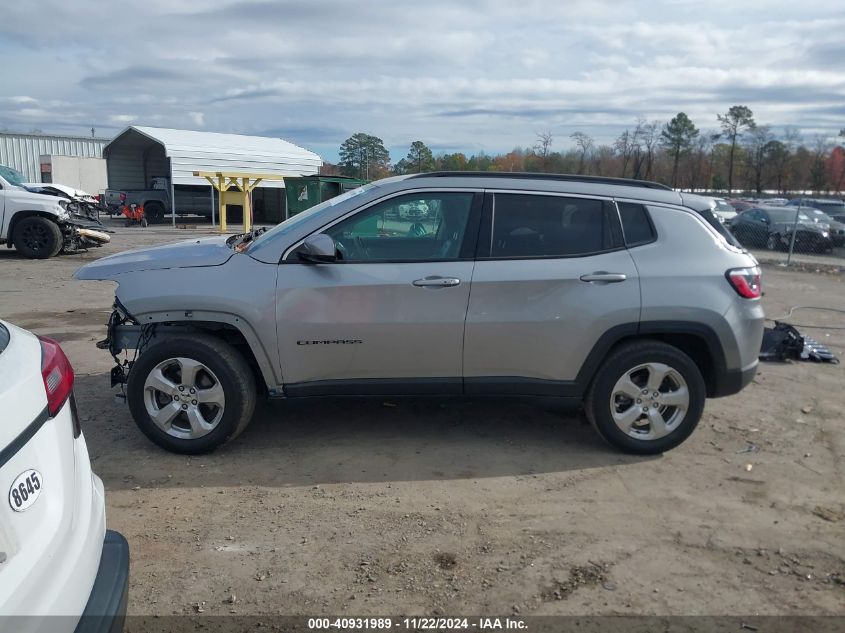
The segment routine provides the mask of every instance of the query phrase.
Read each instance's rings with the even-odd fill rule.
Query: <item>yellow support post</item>
[[[204,177],[218,192],[220,227],[221,234],[227,232],[227,221],[226,210],[227,204],[241,204],[243,209],[243,232],[249,232],[252,228],[252,214],[251,195],[256,186],[263,180],[284,180],[285,175],[262,174],[235,172],[193,172],[194,177]],[[300,176],[300,174],[286,174],[291,177]],[[237,191],[229,191],[229,187],[235,187]]]

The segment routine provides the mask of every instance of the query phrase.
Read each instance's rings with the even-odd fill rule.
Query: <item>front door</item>
[[[331,264],[300,263],[294,252],[278,269],[276,309],[279,347],[286,392],[290,395],[318,395],[356,393],[380,394],[462,392],[463,333],[470,288],[482,195],[466,191],[426,192],[401,194],[359,210],[321,231],[334,239],[339,260]]]

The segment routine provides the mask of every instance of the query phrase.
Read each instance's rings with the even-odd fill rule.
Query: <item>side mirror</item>
[[[308,263],[332,263],[337,261],[336,248],[334,240],[329,235],[323,234],[318,234],[307,237],[297,252],[299,259]]]

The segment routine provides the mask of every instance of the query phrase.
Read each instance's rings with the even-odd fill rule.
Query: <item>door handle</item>
[[[622,273],[611,273],[603,271],[600,271],[580,276],[580,280],[586,282],[593,282],[616,283],[625,281],[627,278],[626,274]]]
[[[461,280],[457,278],[451,278],[434,276],[416,280],[412,282],[414,286],[421,287],[451,287],[458,286]]]

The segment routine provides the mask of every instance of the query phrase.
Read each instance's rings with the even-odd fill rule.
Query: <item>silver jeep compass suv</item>
[[[702,414],[705,398],[737,394],[755,375],[763,328],[760,275],[756,260],[735,243],[711,212],[709,200],[676,192],[649,182],[574,176],[479,173],[432,173],[381,180],[329,200],[266,231],[203,239],[112,255],[81,268],[78,279],[108,279],[119,283],[106,340],[98,344],[117,357],[122,350],[135,350],[134,361],[120,363],[112,370],[112,384],[125,383],[129,407],[140,429],[159,446],[181,453],[207,452],[241,433],[250,420],[257,397],[283,398],[327,395],[504,394],[559,397],[580,403],[604,440],[625,451],[654,454],[675,447],[691,434]]]

